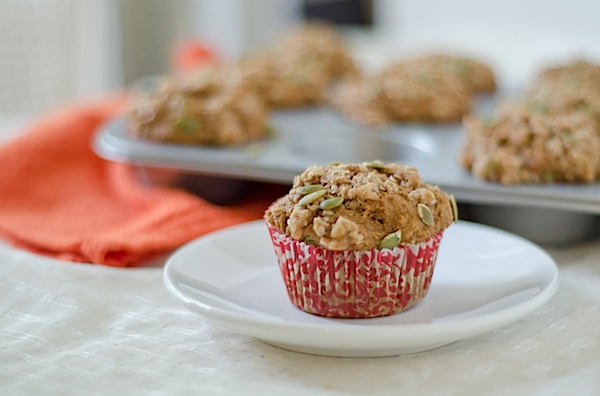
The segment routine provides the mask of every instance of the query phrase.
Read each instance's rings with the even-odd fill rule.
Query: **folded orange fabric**
[[[215,205],[181,190],[145,185],[138,180],[128,165],[104,160],[95,155],[90,146],[91,140],[98,127],[108,119],[122,112],[127,104],[125,97],[60,110],[44,117],[31,126],[22,137],[0,147],[0,162],[4,168],[0,175],[0,237],[20,248],[66,260],[120,266],[138,266],[154,255],[167,252],[196,237],[223,227],[260,218],[269,203],[283,193],[281,186],[269,186],[259,194],[235,206],[225,207]]]

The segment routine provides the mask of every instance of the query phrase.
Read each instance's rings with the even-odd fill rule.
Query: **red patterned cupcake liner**
[[[421,243],[415,244],[403,244],[392,249],[376,249],[361,251],[334,251],[295,240],[279,232],[277,228],[267,224],[290,300],[295,306],[309,313],[327,317],[346,318],[365,318],[391,315],[409,308],[424,298],[429,288],[443,231]]]

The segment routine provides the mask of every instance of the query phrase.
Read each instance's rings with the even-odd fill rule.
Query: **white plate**
[[[188,243],[173,254],[166,263],[164,277],[166,288],[189,309],[235,332],[250,335],[270,344],[291,350],[320,355],[357,357],[388,356],[424,351],[487,332],[520,319],[546,302],[558,287],[558,270],[552,258],[531,242],[509,233],[486,226],[462,221],[445,231],[429,293],[421,302],[408,310],[389,317],[366,319],[331,319],[308,314],[296,308],[289,302],[264,221],[256,221],[221,230]]]

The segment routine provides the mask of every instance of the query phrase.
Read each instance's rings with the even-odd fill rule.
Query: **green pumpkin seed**
[[[323,190],[324,187],[321,185],[307,185],[300,187],[297,189],[297,193],[302,195],[306,195],[317,191]]]
[[[295,205],[300,206],[304,206],[309,204],[326,194],[327,190],[323,189],[322,190],[316,191],[307,195],[306,195]]]
[[[553,172],[551,171],[546,171],[542,173],[541,177],[543,182],[548,184],[556,182],[555,181],[555,177]]]
[[[333,209],[341,205],[345,198],[341,197],[334,197],[325,200],[320,203],[319,206],[320,209],[327,210]]]
[[[385,248],[392,249],[400,244],[402,233],[399,229],[398,231],[389,234],[385,237],[382,240],[378,246],[378,249],[383,249]]]
[[[386,168],[385,164],[384,164],[380,161],[368,161],[361,163],[364,165],[370,167],[374,169],[382,170]]]
[[[421,203],[420,202],[417,206],[419,216],[425,225],[426,224],[427,226],[431,226],[434,224],[434,220],[433,215],[430,209],[425,205]]]
[[[460,58],[462,59],[458,59],[454,66],[454,68],[457,73],[461,78],[465,78],[469,76],[472,72],[472,65],[467,61],[469,60],[464,59]]]
[[[198,121],[194,118],[190,117],[181,117],[177,119],[176,124],[175,126],[177,130],[186,133],[191,133],[196,131],[199,127],[200,126]]]
[[[314,239],[310,237],[306,237],[303,242],[308,245],[315,245],[316,247],[317,243]]]
[[[490,174],[491,173],[497,170],[500,164],[499,161],[492,157],[488,157],[483,167],[482,172],[483,172],[485,176],[489,176]]]
[[[453,195],[451,193],[450,195],[450,202],[452,207],[453,217],[454,223],[457,223],[459,219],[458,214],[458,209],[456,201]]]

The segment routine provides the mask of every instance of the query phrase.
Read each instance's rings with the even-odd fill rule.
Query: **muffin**
[[[459,159],[462,165],[473,174],[475,178],[507,184],[520,184],[524,183],[537,184],[560,183],[591,183],[596,181],[600,175],[600,138],[594,120],[582,112],[537,112],[518,104],[506,105],[498,111],[499,115],[492,120],[485,120],[472,116],[464,117],[465,138]]]
[[[255,54],[246,58],[239,62],[239,67],[245,73],[250,75],[256,89],[264,100],[269,108],[287,108],[309,106],[323,103],[331,84],[344,77],[358,75],[358,69],[343,42],[342,38],[333,27],[324,23],[311,22],[293,29],[264,53]]]
[[[144,139],[162,142],[193,145],[220,146],[238,146],[266,137],[268,132],[267,124],[268,110],[263,100],[251,87],[248,77],[233,67],[217,67],[203,70],[193,77],[175,78],[165,78],[155,90],[137,98],[128,114],[128,135]]]
[[[300,175],[295,177],[290,191],[271,205],[264,214],[290,300],[295,306],[309,313],[327,317],[346,318],[363,318],[392,315],[412,306],[424,298],[429,288],[440,242],[444,231],[457,217],[456,204],[452,196],[445,193],[435,186],[423,183],[416,169],[392,163],[386,165],[377,161],[363,164],[332,164],[325,166],[311,166]]]
[[[498,106],[492,119],[485,120],[471,115],[464,118],[465,138],[458,161],[478,179],[508,184],[591,183],[600,180],[600,66],[586,61],[577,61],[572,63],[543,70],[525,97],[519,102],[506,102]]]
[[[578,112],[591,118],[597,125],[600,133],[600,66],[587,61],[580,60],[569,64],[544,70],[540,75],[525,99],[526,106],[535,112],[560,114]]]
[[[346,116],[357,123],[365,125],[383,125],[403,121],[458,122],[470,109],[470,92],[466,85],[454,73],[441,73],[419,68],[407,63],[396,63],[375,74],[343,80],[332,90],[330,97],[331,104]]]
[[[411,67],[425,70],[431,74],[444,74],[448,73],[460,79],[466,87],[472,93],[490,93],[496,90],[495,73],[489,66],[482,62],[470,57],[456,55],[442,54],[432,54],[434,55],[425,56],[413,59],[406,63]]]
[[[584,59],[578,59],[569,63],[558,66],[545,68],[540,74],[536,83],[536,85],[543,85],[547,83],[557,83],[566,86],[572,86],[579,87],[583,85],[592,85],[596,90],[600,89],[600,65]]]

